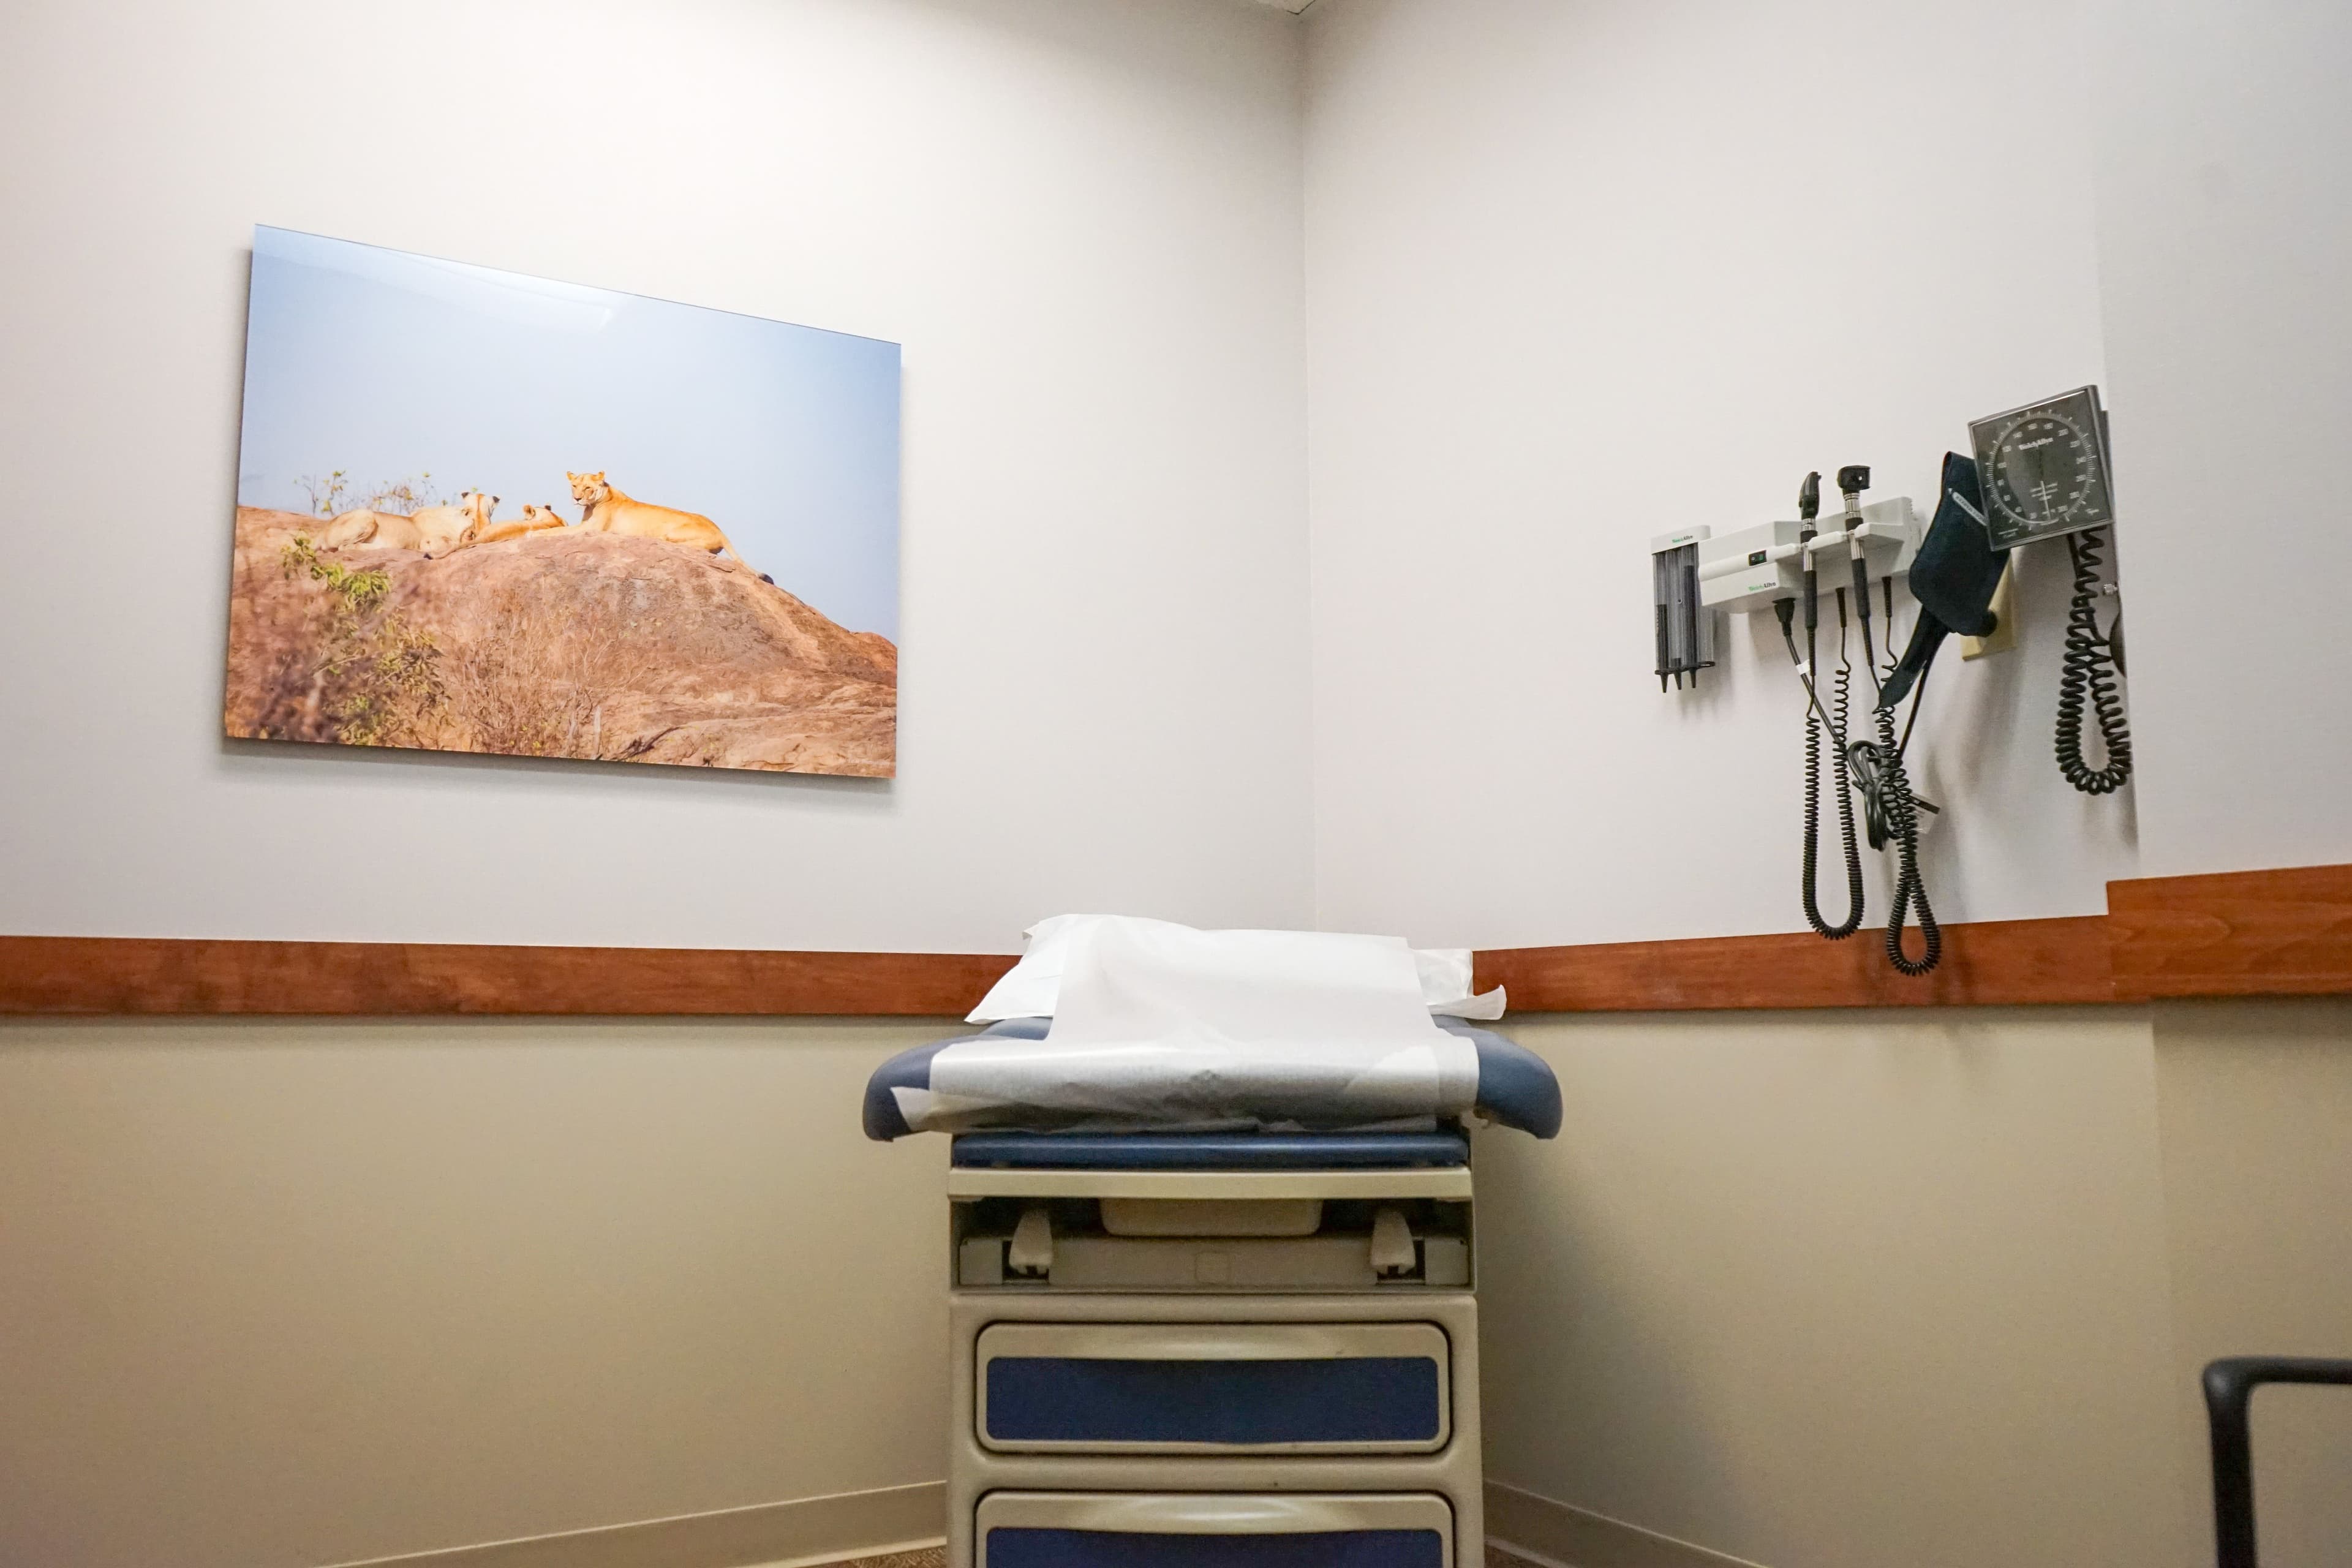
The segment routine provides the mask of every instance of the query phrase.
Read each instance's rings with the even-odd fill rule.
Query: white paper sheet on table
[[[1060,987],[1075,942],[1104,921],[1118,919],[1132,926],[1150,925],[1188,931],[1194,928],[1136,918],[1070,913],[1049,918],[1025,930],[1024,954],[967,1017],[967,1022],[984,1024],[1022,1017],[1051,1017],[1055,1014]],[[1423,1000],[1432,1014],[1487,1022],[1503,1017],[1507,998],[1501,986],[1480,995],[1472,992],[1472,953],[1466,949],[1412,950]]]
[[[1412,950],[1399,939],[1287,931],[1204,931],[1160,921],[1100,916],[1071,932],[1049,1034],[1041,1041],[991,1037],[951,1043],[931,1061],[929,1089],[894,1090],[911,1128],[942,1131],[1004,1122],[1007,1110],[1034,1113],[1040,1125],[1070,1128],[1413,1127],[1470,1108],[1478,1089],[1475,1046],[1432,1023]]]

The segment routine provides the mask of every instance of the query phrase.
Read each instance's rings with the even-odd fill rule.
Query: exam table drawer
[[[1431,1494],[1160,1495],[996,1492],[981,1499],[976,1517],[977,1568],[1453,1568],[1453,1514],[1445,1500]]]
[[[1434,1323],[1340,1323],[991,1324],[978,1337],[975,1422],[982,1446],[1002,1452],[1374,1454],[1428,1453],[1443,1448],[1451,1436],[1450,1343]]]

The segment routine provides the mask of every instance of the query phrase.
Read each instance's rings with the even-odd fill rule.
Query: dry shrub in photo
[[[237,594],[232,605],[234,641],[256,650],[256,657],[232,663],[227,709],[251,738],[393,746],[435,745],[443,737],[445,700],[436,641],[389,605],[391,580],[383,571],[356,571],[320,555],[309,537],[298,535],[279,550],[277,590]]]
[[[625,700],[644,689],[657,674],[653,660],[631,635],[618,584],[586,594],[562,581],[540,578],[500,589],[469,638],[450,650],[442,667],[452,720],[464,731],[467,749],[498,753],[619,761],[640,757],[667,733],[630,734],[621,711]]]
[[[313,514],[325,518],[362,508],[406,515],[431,505],[444,504],[446,500],[429,472],[364,487],[352,480],[347,470],[336,469],[325,476],[305,475],[296,481],[306,493]]]

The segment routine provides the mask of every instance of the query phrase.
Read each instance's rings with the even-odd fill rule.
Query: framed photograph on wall
[[[900,349],[885,342],[260,226],[253,248],[225,705],[226,733],[247,739],[885,777],[896,771]]]

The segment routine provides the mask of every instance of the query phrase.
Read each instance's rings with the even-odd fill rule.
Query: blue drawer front
[[[1433,1359],[1416,1356],[1233,1361],[1000,1357],[987,1363],[987,1436],[996,1441],[1264,1445],[1434,1442],[1440,1434],[1439,1368]]]
[[[1279,1534],[1231,1535],[1157,1533],[1002,1527],[986,1533],[985,1568],[1444,1568],[1443,1540],[1437,1531],[1427,1530],[1376,1530]]]

